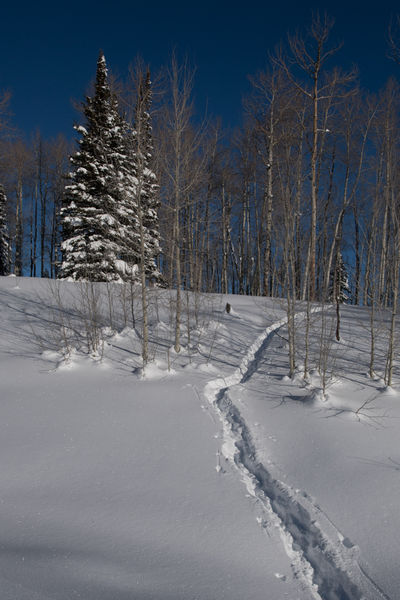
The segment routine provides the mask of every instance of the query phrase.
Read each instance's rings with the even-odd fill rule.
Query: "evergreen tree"
[[[75,126],[81,137],[78,151],[70,158],[74,169],[70,175],[71,183],[67,186],[61,219],[63,234],[62,250],[63,256],[59,277],[80,280],[100,281],[123,280],[129,278],[131,274],[129,264],[121,258],[121,247],[126,236],[127,222],[135,223],[135,216],[129,200],[134,193],[135,180],[132,166],[128,165],[126,144],[127,126],[119,114],[117,101],[109,86],[105,57],[101,52],[98,61],[94,96],[86,98],[83,109],[86,120],[85,126]]]
[[[144,245],[144,268],[146,276],[154,282],[160,284],[164,283],[162,277],[156,265],[156,257],[161,253],[158,216],[159,201],[158,196],[159,187],[156,176],[152,168],[153,154],[153,143],[150,111],[152,98],[150,72],[148,70],[144,78],[142,71],[139,73],[138,90],[134,116],[135,124],[135,131],[131,139],[133,151],[135,157],[137,182],[136,193],[136,208],[139,219],[139,233],[144,238],[139,241]]]
[[[340,252],[338,252],[335,266],[330,278],[330,300],[337,302],[341,304],[346,304],[350,298],[350,290],[347,270]]]
[[[4,276],[10,274],[10,267],[11,257],[9,235],[8,231],[6,211],[7,203],[7,199],[4,187],[0,184],[0,275]]]

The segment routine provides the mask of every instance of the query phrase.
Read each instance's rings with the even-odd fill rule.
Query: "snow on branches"
[[[149,112],[137,114],[140,134],[132,130],[119,113],[117,98],[109,86],[104,55],[100,54],[97,65],[94,97],[87,97],[82,109],[87,123],[74,127],[80,136],[78,151],[70,158],[73,167],[67,187],[61,216],[63,235],[62,249],[63,257],[59,277],[65,279],[99,281],[131,281],[137,279],[138,265],[142,266],[147,276],[156,280],[160,277],[155,264],[155,258],[160,252],[159,242],[155,176],[150,167],[152,150]],[[150,88],[148,88],[146,110],[150,102]],[[141,146],[146,148],[145,161],[141,152]],[[146,85],[150,86],[150,81],[146,79]]]

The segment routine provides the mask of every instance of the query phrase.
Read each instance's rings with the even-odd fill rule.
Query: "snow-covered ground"
[[[349,307],[342,309],[342,342],[330,343],[330,315],[314,312],[310,368],[315,368],[319,349],[323,346],[328,384],[326,399],[319,390],[320,381],[314,372],[306,386],[300,371],[293,380],[288,379],[285,304],[270,299],[184,295],[182,353],[173,352],[173,302],[168,291],[151,291],[150,365],[142,372],[139,335],[132,327],[132,306],[123,286],[95,286],[95,295],[77,284],[0,277],[0,456],[0,596],[2,600],[116,600],[319,599],[328,600],[400,598],[400,522],[400,399],[396,384],[388,391],[380,379],[368,379],[368,311]],[[299,363],[305,330],[299,306],[298,329]],[[384,335],[378,345],[378,368],[384,369]],[[140,331],[139,298],[134,298],[134,314]],[[95,340],[96,352],[87,353],[87,338]],[[233,306],[230,315],[225,312],[226,300]],[[85,302],[93,305],[91,311],[82,310]]]

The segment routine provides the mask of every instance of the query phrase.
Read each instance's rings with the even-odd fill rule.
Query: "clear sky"
[[[71,100],[82,100],[88,84],[94,76],[99,49],[103,48],[110,68],[122,76],[126,75],[129,63],[139,54],[155,69],[166,63],[173,46],[182,55],[186,53],[197,68],[195,90],[198,107],[208,105],[208,113],[221,116],[224,126],[234,126],[240,123],[242,95],[248,90],[247,75],[254,73],[265,65],[267,54],[290,31],[303,28],[309,24],[313,10],[325,11],[337,20],[331,38],[344,41],[344,46],[335,60],[346,67],[353,62],[360,67],[361,85],[375,91],[382,86],[389,75],[400,75],[400,68],[387,59],[387,45],[385,39],[390,18],[400,11],[400,4],[393,2],[368,3],[336,2],[292,2],[243,0],[237,4],[223,0],[196,2],[142,2],[117,0],[105,3],[88,0],[60,2],[14,0],[2,4],[1,12],[0,57],[0,89],[9,88],[13,93],[12,106],[15,124],[27,134],[39,128],[46,137],[62,132],[68,136],[72,135],[72,125],[76,117]]]

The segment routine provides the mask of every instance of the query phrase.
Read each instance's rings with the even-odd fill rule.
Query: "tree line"
[[[399,177],[399,86],[392,78],[377,95],[360,89],[355,71],[344,72],[334,64],[340,56],[340,47],[332,43],[332,20],[316,16],[305,34],[292,36],[272,53],[264,70],[251,77],[251,92],[244,102],[243,125],[232,133],[225,132],[220,122],[200,117],[194,105],[194,70],[174,56],[160,78],[153,78],[151,104],[142,96],[148,71],[139,63],[132,68],[127,83],[109,79],[114,128],[127,128],[120,140],[108,140],[115,151],[122,138],[131,138],[118,169],[125,183],[112,192],[123,214],[110,242],[121,278],[126,280],[140,271],[134,267],[149,259],[143,274],[149,280],[152,274],[166,285],[182,290],[290,297],[296,300],[326,300],[332,295],[331,282],[340,280],[334,273],[345,264],[349,277],[351,303],[393,307],[397,304],[400,258],[398,217]],[[61,137],[47,141],[37,132],[29,142],[11,135],[3,118],[0,169],[0,227],[2,243],[0,257],[3,273],[56,278],[69,275],[65,257],[69,241],[76,237],[67,228],[83,216],[74,213],[72,197],[88,176],[75,143]],[[83,120],[90,118],[90,102],[86,101],[77,130],[81,148],[90,145]],[[111,227],[105,200],[91,222],[99,229]],[[92,262],[103,263],[105,249],[93,239],[90,251],[84,250]],[[396,60],[396,36],[393,30],[389,37]],[[150,138],[137,133],[137,124],[151,132]],[[5,117],[9,99],[5,94],[0,109]],[[143,203],[129,206],[129,197],[143,198]],[[150,140],[148,149],[137,147],[146,139]],[[138,182],[138,169],[149,178]]]

